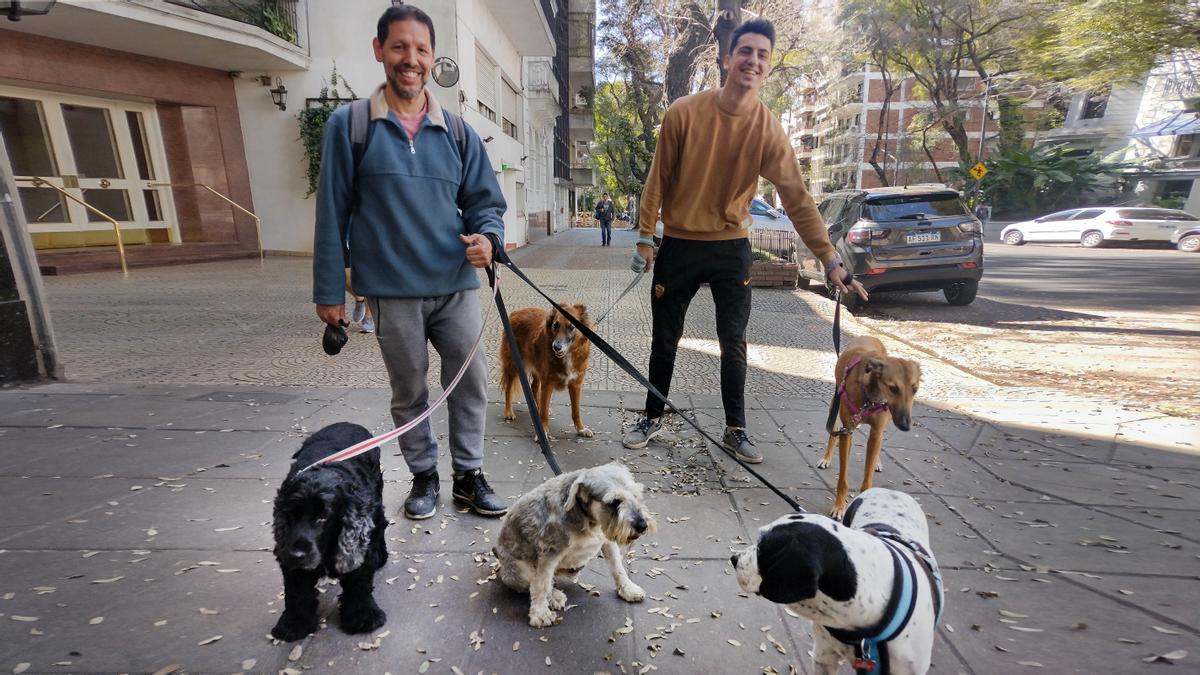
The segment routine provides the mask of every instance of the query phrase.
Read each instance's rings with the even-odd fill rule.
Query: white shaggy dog
[[[923,569],[924,563],[904,544],[890,545],[883,540],[907,539],[929,552],[929,535],[925,515],[917,502],[908,494],[875,487],[862,493],[849,507],[844,524],[820,514],[791,514],[761,528],[758,543],[731,556],[740,587],[748,593],[755,593],[775,603],[785,604],[814,623],[814,672],[820,675],[834,675],[842,662],[854,663],[854,648],[836,638],[830,629],[843,634],[873,635],[885,626],[885,614],[904,616],[904,609],[891,601],[905,582],[916,586],[910,618],[874,658],[884,661],[890,675],[921,675],[929,669],[937,613],[941,606],[941,589],[932,555],[929,575]],[[863,529],[879,532],[879,537]]]
[[[547,481],[523,496],[512,506],[504,520],[494,552],[500,564],[499,578],[512,590],[530,593],[529,623],[534,627],[550,626],[558,619],[554,611],[566,607],[566,594],[554,587],[554,581],[575,582],[584,566],[602,550],[620,597],[629,602],[640,602],[645,591],[630,579],[624,567],[620,546],[627,545],[644,533],[655,529],[655,522],[645,511],[642,502],[643,486],[635,482],[628,469],[615,462],[606,465],[564,473]]]

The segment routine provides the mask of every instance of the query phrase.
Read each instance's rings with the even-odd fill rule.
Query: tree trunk
[[[883,142],[883,137],[890,124],[889,116],[891,99],[897,88],[887,69],[880,69],[884,93],[884,98],[879,114],[875,141],[871,155],[868,161],[880,180],[882,186],[890,186],[891,184],[888,179],[886,169],[879,161],[879,156]],[[869,99],[869,88],[864,89],[864,100]],[[900,150],[897,143],[895,156],[898,158]]]
[[[741,24],[741,0],[718,0],[717,19],[713,28],[713,32],[719,44],[717,59],[717,64],[720,71],[720,84],[724,86],[727,76],[723,58],[730,53],[732,32]]]
[[[704,12],[697,2],[689,2],[683,9],[687,18],[674,19],[680,36],[676,49],[668,55],[665,73],[665,81],[667,104],[683,96],[690,94],[697,67],[696,55],[712,38],[712,29]]]

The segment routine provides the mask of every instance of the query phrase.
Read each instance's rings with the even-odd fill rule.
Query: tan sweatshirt
[[[822,219],[804,183],[799,166],[782,126],[761,100],[748,112],[734,115],[720,109],[718,88],[678,99],[670,107],[662,120],[657,148],[642,195],[639,218],[639,231],[642,236],[654,235],[660,205],[665,236],[695,240],[725,240],[748,237],[752,221],[748,206],[756,193],[760,176],[774,184],[790,219],[806,246],[824,263],[836,256]]]

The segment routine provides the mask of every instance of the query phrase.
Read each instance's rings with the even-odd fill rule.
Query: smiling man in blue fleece
[[[392,387],[391,414],[397,427],[415,418],[427,407],[428,342],[441,356],[441,382],[445,387],[463,365],[482,326],[476,268],[486,267],[503,244],[505,201],[480,137],[451,113],[445,112],[425,87],[434,59],[435,34],[432,19],[417,7],[389,7],[379,19],[373,46],[377,60],[384,65],[386,80],[369,99],[369,131],[357,152],[351,139],[352,105],[336,109],[326,125],[318,190],[313,258],[313,298],[318,316],[329,325],[344,324],[345,267],[348,259],[355,294],[366,296],[376,323],[376,334]],[[454,497],[482,515],[499,516],[508,510],[482,474],[487,368],[483,351],[478,351],[448,402]],[[434,515],[438,500],[437,443],[428,420],[399,439],[401,449],[414,481],[405,505],[406,516],[416,520]]]

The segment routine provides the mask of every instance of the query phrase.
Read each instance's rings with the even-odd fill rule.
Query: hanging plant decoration
[[[348,82],[338,74],[334,63],[329,82],[323,80],[318,98],[307,99],[305,109],[299,113],[300,137],[303,147],[306,164],[307,191],[305,197],[312,196],[317,190],[320,172],[323,137],[326,123],[333,112],[340,106],[358,98]],[[341,97],[337,88],[339,81],[349,94],[348,98]]]

